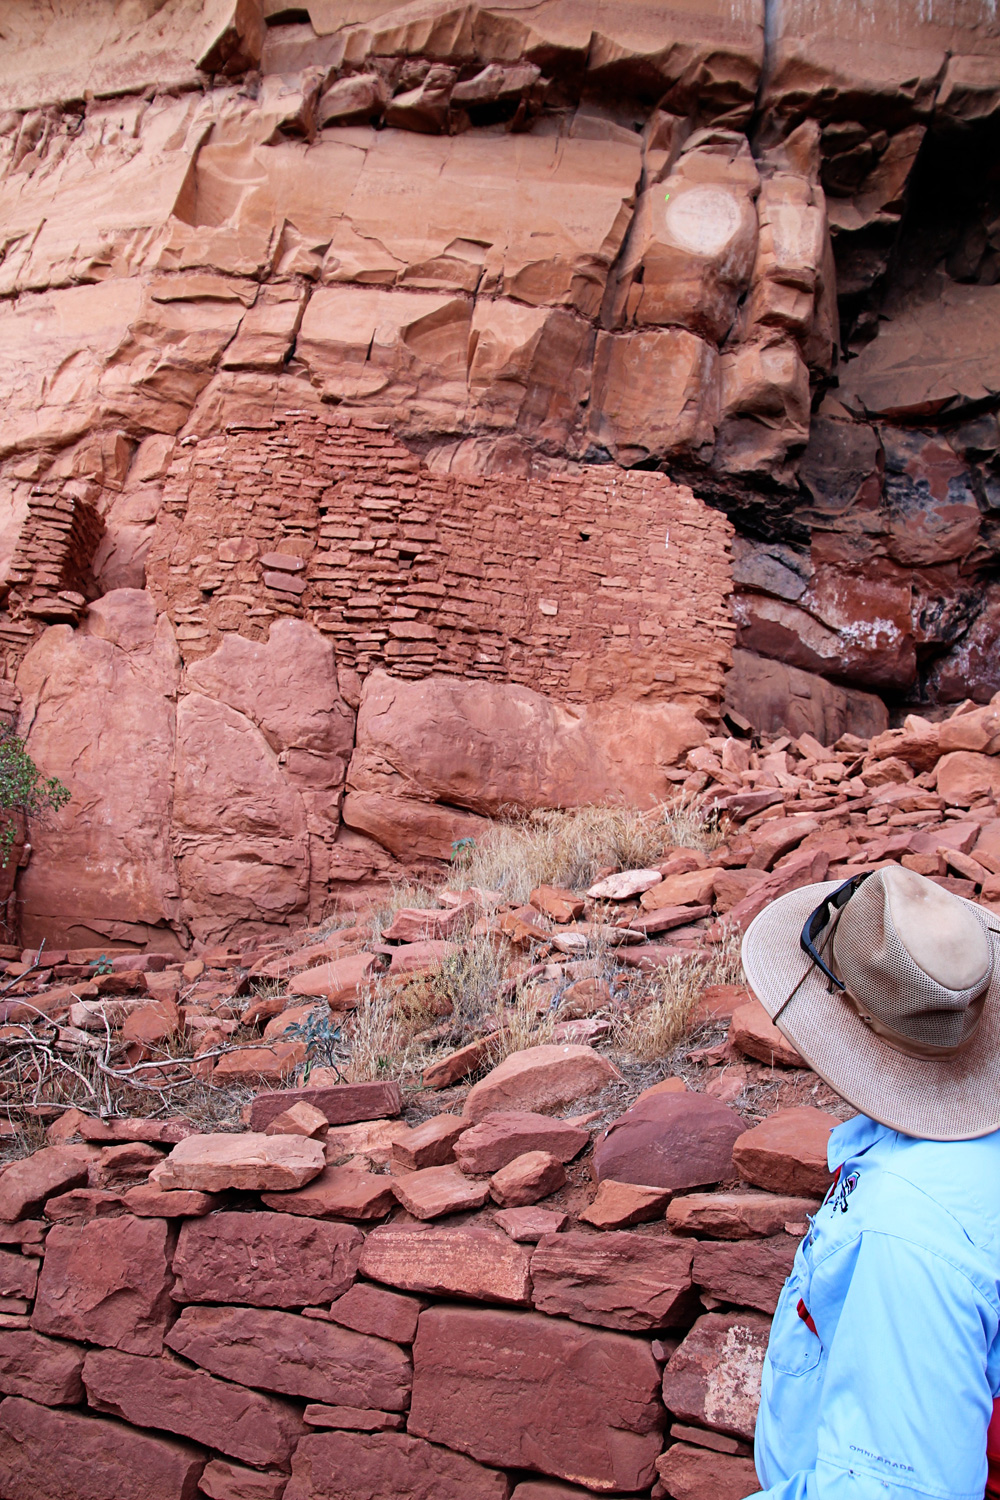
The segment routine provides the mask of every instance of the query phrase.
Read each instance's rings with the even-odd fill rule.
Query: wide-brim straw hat
[[[1000,1128],[1000,917],[896,865],[870,875],[840,912],[832,913],[813,944],[841,982],[852,980],[849,993],[839,990],[801,947],[800,936],[812,913],[844,883],[836,881],[804,886],[773,901],[751,922],[743,941],[743,964],[750,988],[783,1034],[829,1087],[864,1114],[909,1136],[943,1141],[976,1138]],[[943,959],[912,920],[922,893],[917,884],[932,887],[933,916],[944,928]],[[918,903],[908,917],[913,942],[899,942],[889,917],[892,895],[901,891],[904,900],[916,893]],[[880,1029],[906,1047],[895,1027],[925,1041],[956,1044],[915,1050],[937,1055],[916,1055],[887,1040]],[[917,950],[919,965],[923,943],[923,964],[956,983],[944,989],[913,963],[906,947]],[[944,996],[945,1010],[920,1010],[920,994],[925,991]],[[967,955],[985,941],[986,968]],[[849,910],[851,927],[838,945],[837,928]],[[970,914],[982,935],[968,926]],[[858,900],[865,891],[866,913]],[[948,924],[957,940],[949,942]]]

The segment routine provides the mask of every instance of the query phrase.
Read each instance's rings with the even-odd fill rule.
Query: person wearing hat
[[[744,937],[743,960],[749,984],[773,1020],[814,1071],[861,1113],[831,1131],[828,1162],[836,1178],[797,1253],[777,1306],[763,1369],[754,1458],[763,1491],[778,1500],[884,1500],[887,1495],[925,1496],[940,1500],[983,1500],[984,1492],[1000,1496],[1000,1464],[988,1483],[988,1435],[1000,1374],[1000,918],[904,867],[892,866],[847,881],[804,887],[774,901],[752,922]],[[1000,1417],[989,1435],[991,1462],[995,1443]]]

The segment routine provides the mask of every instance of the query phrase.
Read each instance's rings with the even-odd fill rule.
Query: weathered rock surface
[[[656,1393],[659,1373],[646,1346],[619,1333],[584,1331],[572,1323],[539,1315],[442,1306],[422,1313],[414,1350],[414,1387],[408,1430],[489,1463],[533,1469],[595,1489],[636,1490],[648,1485],[661,1444]]]
[[[284,1492],[284,1500],[375,1500],[378,1495],[411,1495],[417,1500],[504,1500],[510,1490],[505,1476],[452,1451],[405,1434],[368,1434],[342,1431],[307,1436],[299,1442],[292,1463],[292,1476]]]
[[[482,1225],[423,1228],[389,1224],[373,1231],[366,1238],[359,1266],[363,1276],[402,1290],[478,1298],[490,1302],[529,1305],[531,1292],[530,1268],[531,1252],[521,1248],[506,1235]]]
[[[222,1134],[191,1137],[174,1148],[170,1155],[151,1175],[153,1182],[163,1190],[187,1190],[219,1192],[232,1187],[252,1191],[297,1189],[319,1176],[326,1162],[321,1142],[297,1136],[269,1136],[253,1133],[240,1135]]]
[[[815,1199],[761,1193],[731,1193],[691,1194],[673,1199],[666,1211],[668,1225],[675,1234],[690,1234],[729,1240],[764,1237],[778,1233],[787,1222],[800,1223],[817,1210],[819,1202]]]
[[[489,1114],[517,1110],[531,1112],[557,1108],[585,1097],[619,1078],[618,1071],[611,1062],[587,1046],[572,1044],[547,1044],[512,1053],[470,1090],[463,1112],[471,1122],[480,1122]]]
[[[165,1221],[127,1216],[94,1220],[79,1227],[57,1225],[50,1231],[31,1324],[38,1332],[95,1343],[139,1355],[159,1354],[172,1312],[169,1227]]]
[[[758,1313],[712,1314],[700,1317],[667,1364],[663,1377],[663,1401],[676,1418],[729,1433],[748,1442],[753,1438],[760,1393],[761,1372],[771,1321]]]
[[[478,1124],[467,1126],[455,1143],[455,1160],[464,1171],[475,1174],[495,1173],[524,1152],[543,1151],[566,1163],[580,1153],[589,1142],[588,1132],[565,1121],[527,1111],[510,1110],[491,1113],[480,1119]]]
[[[412,1377],[408,1358],[395,1345],[380,1338],[372,1338],[329,1323],[284,1312],[244,1308],[187,1307],[165,1339],[171,1349],[212,1374],[272,1392],[314,1400],[394,1411],[407,1408]]]
[[[334,1301],[328,1315],[335,1322],[360,1333],[404,1344],[412,1343],[416,1333],[418,1316],[423,1304],[420,1300],[364,1283],[357,1283]]]
[[[695,1248],[692,1272],[695,1283],[720,1302],[755,1308],[767,1313],[774,1313],[783,1284],[791,1270],[799,1240],[788,1233],[747,1242],[726,1244],[700,1244]]]
[[[657,1471],[669,1494],[677,1500],[737,1500],[759,1491],[760,1486],[752,1459],[727,1455],[685,1443],[675,1443],[657,1460]]]
[[[634,1331],[673,1326],[683,1322],[691,1309],[691,1246],[665,1235],[610,1233],[598,1236],[575,1232],[547,1236],[540,1241],[530,1262],[535,1306],[544,1312],[566,1316],[578,1322],[604,1327]]]
[[[780,1110],[759,1125],[742,1135],[733,1147],[733,1161],[738,1171],[757,1186],[779,1193],[820,1196],[826,1193],[831,1177],[827,1161],[827,1144],[830,1131],[835,1123],[829,1115],[814,1109]]]
[[[264,1212],[224,1213],[183,1224],[173,1260],[175,1300],[191,1302],[235,1302],[257,1307],[293,1307],[319,1304],[343,1293],[354,1281],[364,1237],[352,1226]]]
[[[652,1095],[635,1104],[605,1131],[595,1144],[594,1161],[596,1178],[660,1187],[675,1192],[718,1182],[732,1175],[732,1153],[735,1142],[742,1133],[740,1119],[732,1110],[704,1095],[667,1093]]]
[[[81,1375],[85,1350],[78,1344],[59,1339],[48,1338],[32,1330],[0,1329],[0,1393],[6,1396],[20,1396],[49,1407],[76,1405],[84,1398]]]

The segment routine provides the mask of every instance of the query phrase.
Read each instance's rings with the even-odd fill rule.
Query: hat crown
[[[994,963],[989,938],[972,908],[933,882],[898,865],[871,874],[843,909],[831,941],[834,960],[851,996],[874,1021],[918,1048],[957,1048],[966,1044],[977,1026],[980,1008],[974,1003],[987,992]]]

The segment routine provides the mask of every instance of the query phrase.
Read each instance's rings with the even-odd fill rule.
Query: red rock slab
[[[599,1185],[594,1199],[588,1208],[579,1215],[580,1220],[600,1229],[621,1229],[638,1223],[647,1222],[663,1217],[670,1199],[669,1190],[635,1184],[617,1182],[612,1179],[604,1179]]]
[[[212,1073],[215,1084],[258,1086],[262,1083],[279,1085],[292,1076],[301,1063],[305,1062],[306,1052],[304,1043],[296,1041],[275,1041],[273,1045],[242,1048],[221,1055]]]
[[[365,1277],[405,1290],[447,1296],[463,1296],[485,1301],[527,1306],[531,1299],[530,1265],[531,1253],[511,1241],[506,1235],[484,1225],[470,1224],[452,1228],[391,1224],[373,1230],[366,1239],[359,1266]]]
[[[85,1350],[81,1345],[47,1337],[28,1329],[0,1329],[0,1394],[24,1397],[47,1406],[75,1405],[82,1401],[84,1396],[81,1374]]]
[[[637,915],[630,920],[629,926],[631,930],[649,935],[661,933],[685,926],[710,915],[712,911],[712,905],[707,904],[696,906],[663,906]]]
[[[725,914],[751,893],[767,877],[763,870],[733,868],[718,871],[716,877],[714,903],[717,914]]]
[[[752,1458],[735,1457],[684,1443],[674,1443],[657,1461],[657,1471],[669,1495],[675,1500],[739,1500],[761,1490]]]
[[[771,902],[781,896],[804,886],[821,882],[826,879],[830,861],[829,854],[823,849],[798,850],[789,857],[788,862],[768,875],[743,898],[734,905],[726,915],[726,924],[732,928],[745,931],[753,919]]]
[[[391,1160],[406,1170],[413,1171],[428,1167],[444,1165],[454,1159],[454,1145],[459,1136],[468,1131],[468,1121],[452,1114],[441,1114],[430,1119],[412,1130],[406,1137],[393,1141],[391,1149]]]
[[[700,1317],[670,1359],[663,1373],[663,1403],[676,1418],[720,1431],[749,1442],[753,1439],[760,1394],[761,1373],[770,1330],[770,1318],[757,1312],[711,1313]]]
[[[838,1122],[830,1115],[816,1108],[781,1109],[757,1126],[741,1135],[733,1148],[734,1165],[742,1177],[755,1185],[773,1192],[798,1196],[823,1197],[832,1177],[826,1162],[829,1133]]]
[[[716,871],[712,868],[693,870],[668,876],[660,884],[646,890],[640,897],[640,906],[648,912],[674,906],[703,906],[712,903]]]
[[[658,1370],[647,1343],[604,1330],[582,1329],[571,1322],[535,1314],[445,1305],[422,1312],[414,1352],[414,1387],[407,1430],[491,1464],[537,1471],[596,1490],[638,1491],[649,1487],[661,1445]]]
[[[173,1299],[183,1302],[232,1302],[258,1307],[291,1307],[320,1305],[345,1292],[354,1280],[364,1239],[355,1227],[271,1212],[219,1213],[183,1224],[172,1264],[177,1278]]]
[[[562,1231],[569,1219],[569,1215],[564,1212],[529,1206],[501,1210],[493,1215],[494,1220],[516,1243],[536,1243],[544,1236]]]
[[[416,1335],[418,1315],[425,1304],[419,1299],[388,1291],[383,1288],[359,1282],[332,1303],[328,1315],[331,1320],[354,1331],[402,1344],[411,1344]]]
[[[301,1440],[293,1457],[291,1477],[282,1500],[379,1500],[383,1497],[404,1497],[408,1500],[506,1500],[510,1488],[505,1475],[485,1468],[462,1455],[402,1433],[366,1433],[337,1431],[313,1434]]]
[[[372,1121],[399,1115],[402,1109],[402,1098],[399,1084],[394,1081],[387,1081],[272,1091],[260,1092],[252,1102],[250,1124],[252,1131],[263,1131],[271,1120],[297,1102],[307,1102],[323,1114],[330,1125],[342,1125],[365,1121]]]
[[[676,1440],[692,1443],[696,1446],[708,1448],[720,1453],[743,1457],[751,1457],[752,1449],[751,1445],[729,1436],[708,1429],[693,1427],[686,1423],[673,1422],[670,1428],[670,1437]]]
[[[539,1481],[525,1481],[515,1487],[510,1500],[575,1500],[581,1500],[588,1492],[573,1486],[566,1485],[553,1481],[543,1480]]]
[[[738,1240],[767,1237],[781,1232],[786,1223],[801,1223],[818,1210],[820,1202],[816,1199],[758,1193],[735,1193],[693,1194],[673,1199],[666,1212],[667,1224],[674,1234],[695,1235],[724,1240]]]
[[[26,1158],[10,1163],[0,1175],[0,1221],[12,1222],[38,1214],[48,1198],[72,1188],[86,1185],[88,1177],[88,1162],[77,1154],[81,1148],[47,1147]]]
[[[143,1044],[147,1046],[164,1042],[182,1030],[180,1010],[174,1001],[167,999],[149,1001],[133,1009],[125,1019],[121,1029],[122,1041]]]
[[[101,1120],[90,1117],[78,1128],[81,1139],[98,1141],[141,1142],[163,1145],[175,1145],[189,1137],[201,1133],[189,1121],[179,1118],[158,1120],[123,1118],[105,1118]]]
[[[406,1139],[410,1129],[400,1120],[373,1120],[352,1125],[330,1128],[325,1143],[325,1153],[327,1162],[332,1165],[339,1165],[349,1158],[366,1158],[366,1162],[357,1165],[387,1166],[390,1162],[391,1148],[396,1140]]]
[[[517,1157],[490,1178],[489,1194],[500,1207],[515,1207],[532,1205],[564,1186],[567,1180],[565,1168],[560,1159],[545,1151],[529,1151]]]
[[[221,1201],[220,1195],[192,1190],[163,1190],[154,1183],[146,1183],[134,1186],[124,1193],[122,1201],[126,1209],[137,1217],[169,1218],[203,1217],[216,1209]]]
[[[0,1245],[19,1245],[24,1253],[41,1253],[46,1235],[50,1225],[42,1220],[24,1220],[17,1223],[5,1223],[0,1220]]]
[[[323,1402],[394,1411],[405,1410],[409,1403],[411,1373],[409,1357],[396,1344],[357,1333],[333,1323],[305,1318],[286,1312],[243,1307],[186,1307],[165,1338],[169,1348],[214,1375],[260,1389]]]
[[[705,1095],[688,1092],[655,1094],[632,1106],[598,1138],[594,1151],[594,1171],[598,1182],[607,1177],[617,1181],[664,1188],[676,1193],[694,1187],[711,1185],[733,1175],[732,1154],[734,1144],[743,1133],[743,1121],[733,1110]]]
[[[956,750],[945,755],[938,761],[936,771],[936,786],[939,794],[948,806],[968,807],[978,797],[988,794],[995,798],[1000,792],[1000,760],[995,756],[970,751]]]
[[[466,1177],[454,1164],[428,1168],[392,1179],[392,1190],[403,1207],[417,1219],[429,1220],[482,1207],[489,1197],[489,1185]]]
[[[467,1120],[465,1131],[455,1145],[455,1159],[464,1171],[475,1173],[495,1173],[519,1156],[530,1151],[545,1151],[562,1162],[569,1162],[590,1143],[590,1133],[565,1121],[527,1111],[501,1111],[487,1116],[469,1129]]]
[[[697,1286],[721,1302],[754,1308],[769,1313],[775,1312],[779,1295],[791,1268],[799,1242],[796,1237],[783,1233],[771,1237],[740,1242],[698,1244],[694,1251],[693,1278]]]
[[[278,1211],[322,1219],[328,1218],[361,1221],[383,1218],[396,1203],[392,1179],[350,1165],[341,1167],[327,1166],[318,1178],[297,1191],[262,1194],[262,1200],[268,1207]]]
[[[303,1419],[311,1427],[362,1432],[401,1431],[405,1424],[404,1414],[377,1411],[345,1406],[333,1406],[311,1403],[304,1408]]]
[[[322,1143],[307,1138],[291,1136],[271,1136],[251,1132],[243,1134],[221,1133],[191,1137],[177,1145],[150,1177],[161,1190],[189,1189],[211,1192],[239,1189],[245,1191],[276,1191],[300,1188],[318,1176],[326,1165]]]
[[[353,953],[307,969],[290,979],[288,986],[288,995],[325,999],[333,1010],[346,1010],[355,1006],[362,991],[366,989],[377,965],[376,957],[370,953]]]
[[[730,1022],[736,1009],[747,1002],[752,998],[749,991],[744,985],[709,985],[700,994],[692,1019],[694,1025],[712,1024],[721,1026]]]
[[[449,939],[467,923],[475,905],[471,900],[460,905],[443,910],[427,909],[401,909],[396,912],[392,922],[382,935],[386,941],[408,944]]]
[[[38,1332],[80,1340],[137,1354],[159,1354],[171,1312],[170,1231],[166,1221],[125,1216],[93,1220],[79,1227],[56,1225],[48,1234],[31,1325]]]
[[[89,1179],[91,1185],[116,1188],[143,1180],[164,1160],[164,1152],[152,1144],[141,1142],[111,1144],[102,1149],[96,1171],[91,1171]]]
[[[104,1349],[88,1351],[84,1363],[83,1378],[89,1406],[140,1427],[163,1430],[209,1445],[228,1456],[255,1466],[285,1465],[305,1427],[293,1403],[218,1379],[171,1357],[150,1358]]]
[[[573,1103],[622,1078],[611,1062],[586,1045],[566,1043],[536,1046],[512,1053],[470,1090],[463,1112],[474,1124],[499,1111],[545,1111]]]
[[[198,1484],[199,1493],[211,1500],[280,1500],[287,1483],[287,1474],[265,1473],[250,1469],[223,1459],[213,1458],[205,1467]]]
[[[758,1001],[752,1000],[734,1011],[730,1027],[729,1040],[739,1052],[771,1066],[778,1065],[794,1068],[809,1067],[807,1063],[771,1020],[764,1008]]]
[[[324,1138],[329,1129],[329,1123],[324,1115],[311,1104],[300,1100],[273,1118],[265,1128],[264,1133],[274,1135],[289,1134],[318,1139]]]
[[[0,1250],[0,1297],[24,1297],[30,1299],[34,1297],[40,1263],[38,1259],[21,1254]]]
[[[404,944],[394,950],[389,968],[390,975],[410,975],[438,970],[447,959],[457,954],[460,950],[457,944],[442,940],[426,940]]]
[[[424,1088],[439,1089],[448,1087],[477,1069],[488,1056],[496,1040],[496,1033],[479,1039],[429,1065],[423,1072],[422,1083]]]
[[[542,885],[531,891],[528,903],[537,910],[559,923],[568,923],[576,920],[584,914],[586,902],[572,891],[563,888],[546,885]]]
[[[54,1410],[19,1397],[12,1397],[0,1403],[0,1465],[5,1500],[135,1500],[197,1500],[198,1479],[204,1464],[204,1452],[190,1444],[123,1427],[120,1423],[73,1411]]]
[[[637,1331],[682,1325],[692,1308],[692,1245],[667,1235],[652,1235],[623,1232],[594,1235],[572,1232],[546,1237],[539,1242],[531,1261],[535,1308],[547,1313],[569,1317],[578,1322],[608,1328]]]

